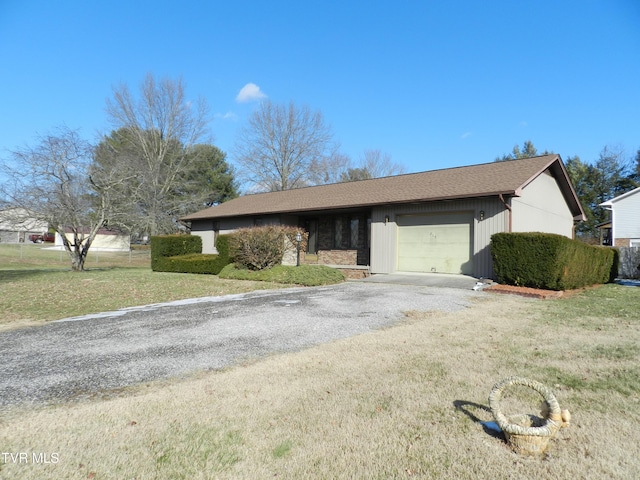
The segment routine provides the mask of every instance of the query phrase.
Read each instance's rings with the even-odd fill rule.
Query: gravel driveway
[[[51,404],[98,395],[108,395],[120,388],[148,381],[176,377],[199,371],[221,368],[277,352],[297,351],[310,346],[355,335],[394,324],[403,318],[402,311],[455,310],[464,308],[470,298],[483,293],[450,288],[346,282],[335,286],[262,291],[246,294],[204,298],[135,308],[62,320],[42,326],[0,333],[0,363],[3,367],[0,382],[0,408],[31,404]]]

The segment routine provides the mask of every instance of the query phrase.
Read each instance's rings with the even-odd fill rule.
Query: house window
[[[630,239],[630,244],[629,242],[630,247],[640,248],[640,239]]]
[[[354,249],[358,249],[359,226],[359,218],[352,218],[350,221],[350,248]]]
[[[347,236],[345,235],[346,225],[346,217],[336,217],[334,221],[334,248],[339,249],[347,249]]]
[[[358,249],[360,219],[356,217],[351,218],[347,217],[336,217],[334,220],[334,249]]]

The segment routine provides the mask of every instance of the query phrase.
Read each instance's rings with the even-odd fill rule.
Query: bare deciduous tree
[[[377,178],[401,174],[405,172],[405,168],[403,165],[393,162],[390,154],[381,151],[377,149],[373,149],[371,150],[365,150],[360,161],[361,167],[368,172],[371,178]]]
[[[371,150],[365,150],[357,166],[350,166],[343,171],[340,176],[340,181],[345,182],[363,180],[383,177],[401,174],[406,171],[403,165],[396,163],[391,160],[391,155],[376,149]]]
[[[150,73],[142,83],[138,97],[133,95],[127,85],[122,85],[114,90],[112,99],[107,101],[107,113],[115,129],[110,136],[103,139],[96,161],[104,168],[109,167],[117,176],[134,178],[121,193],[129,205],[129,223],[144,234],[153,235],[174,231],[177,226],[175,220],[178,215],[185,214],[185,197],[175,193],[181,189],[182,174],[192,169],[194,163],[199,161],[198,155],[194,154],[195,146],[205,140],[208,109],[203,98],[193,102],[187,98],[182,80],[163,79],[158,82]]]
[[[105,227],[111,206],[109,192],[112,185],[110,180],[97,171],[94,176],[90,175],[93,148],[74,131],[65,127],[59,129],[56,133],[39,137],[38,144],[32,147],[25,147],[11,153],[13,162],[4,162],[3,171],[7,179],[0,187],[3,203],[10,206],[26,219],[31,218],[48,224],[61,236],[65,250],[69,253],[73,271],[82,271],[89,250],[100,228]]]
[[[310,183],[313,185],[321,185],[341,182],[344,174],[350,169],[351,161],[350,157],[338,152],[332,154],[313,163],[310,167]]]
[[[254,185],[257,190],[275,191],[284,190],[305,186],[313,183],[313,167],[330,155],[332,132],[319,111],[313,111],[307,106],[298,107],[292,102],[287,105],[275,104],[268,100],[262,102],[258,108],[250,117],[247,125],[241,132],[235,147],[235,158],[244,180]]]

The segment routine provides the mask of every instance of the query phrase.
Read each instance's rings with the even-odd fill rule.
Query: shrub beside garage
[[[615,248],[594,246],[559,235],[533,232],[535,233],[498,233],[491,236],[491,253],[493,261],[493,267],[498,283],[552,290],[566,290],[579,288],[591,285],[607,283],[613,280],[618,259]]]

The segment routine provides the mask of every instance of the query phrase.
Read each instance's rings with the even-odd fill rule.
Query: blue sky
[[[61,125],[77,128],[91,141],[110,129],[104,109],[113,87],[125,82],[135,91],[148,72],[158,77],[184,78],[189,97],[205,97],[212,110],[211,132],[216,145],[230,154],[238,131],[257,104],[256,98],[238,102],[240,90],[254,83],[254,92],[275,102],[305,104],[322,112],[343,152],[355,160],[367,149],[381,149],[412,172],[489,162],[529,139],[539,148],[593,162],[605,145],[622,146],[631,158],[640,146],[640,4],[637,0],[439,1],[293,1],[177,2],[157,1],[0,0],[0,156]]]

